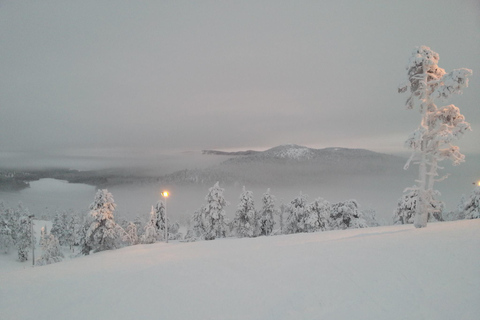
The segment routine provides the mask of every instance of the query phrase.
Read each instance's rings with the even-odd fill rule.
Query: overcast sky
[[[404,151],[403,142],[420,121],[418,111],[407,111],[404,106],[406,95],[397,94],[397,86],[405,80],[405,66],[415,46],[427,45],[440,54],[440,65],[448,72],[455,68],[465,67],[474,70],[469,89],[449,102],[457,105],[475,130],[467,133],[459,144],[463,152],[480,152],[480,6],[478,0],[328,1],[57,1],[24,1],[0,0],[0,152],[40,152],[58,154],[83,154],[99,152],[164,152],[209,149],[263,149],[281,144],[292,143],[314,147],[351,147],[391,153]]]

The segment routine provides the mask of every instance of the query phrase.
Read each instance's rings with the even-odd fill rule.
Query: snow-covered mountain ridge
[[[416,229],[411,225],[407,225],[265,237],[203,241],[188,243],[175,242],[133,246],[113,251],[107,251],[47,266],[33,268],[28,265],[18,263],[20,268],[0,271],[0,307],[2,320],[25,319],[101,319],[105,320],[138,319],[294,319],[434,319],[439,320],[462,319],[476,319],[480,313],[480,274],[480,257],[477,253],[480,246],[480,219],[465,221],[430,223],[426,229]]]
[[[334,148],[316,149],[290,144],[278,146],[264,151],[242,154],[238,152],[228,154],[233,156],[218,165],[199,170],[184,170],[165,176],[162,180],[172,182],[190,182],[210,184],[218,181],[228,184],[234,183],[243,184],[261,184],[308,183],[317,183],[321,180],[333,176],[337,177],[357,175],[402,174],[406,159],[399,157],[375,152],[363,149]]]

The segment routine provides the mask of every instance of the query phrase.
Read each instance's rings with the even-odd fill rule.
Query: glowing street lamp
[[[169,195],[169,193],[168,191],[164,191],[160,193],[165,199],[165,235],[166,243],[168,243],[168,230],[167,213],[167,199]]]

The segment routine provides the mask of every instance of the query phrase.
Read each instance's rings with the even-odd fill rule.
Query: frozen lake
[[[93,201],[95,193],[95,187],[85,184],[71,183],[61,180],[47,178],[30,182],[30,187],[16,192],[0,192],[0,200],[4,201],[7,206],[15,206],[20,202],[34,214],[39,217],[63,210],[87,211],[89,204]]]

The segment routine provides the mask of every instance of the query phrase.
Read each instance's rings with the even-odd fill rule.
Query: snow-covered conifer
[[[154,214],[155,218],[150,218],[155,220],[155,227],[157,231],[158,239],[161,240],[165,240],[165,224],[166,210],[165,205],[163,201],[158,201],[153,209]],[[167,224],[168,222],[168,217],[167,219]]]
[[[65,234],[66,228],[67,230],[66,223],[66,216],[65,212],[56,212],[56,213],[52,222],[52,227],[50,231],[50,233],[54,235],[57,239],[61,239],[62,240],[62,244],[64,244]]]
[[[225,199],[223,195],[224,189],[219,187],[219,181],[214,186],[210,188],[208,193],[205,199],[208,203],[203,207],[202,214],[202,221],[205,234],[204,233],[205,240],[212,240],[218,237],[225,237],[227,230],[227,222],[225,216],[225,208],[229,203]]]
[[[135,245],[139,243],[139,238],[137,232],[137,227],[135,223],[133,222],[129,222],[126,227],[125,230],[125,235],[123,240],[129,244],[130,245]]]
[[[438,67],[439,55],[426,46],[422,46],[415,49],[406,68],[408,77],[407,83],[399,87],[399,92],[403,93],[409,89],[410,95],[405,103],[408,109],[418,108],[421,114],[421,122],[417,130],[412,133],[405,143],[408,148],[412,149],[412,155],[405,166],[406,170],[412,160],[418,161],[419,165],[418,194],[418,203],[415,209],[414,224],[416,228],[426,227],[429,216],[434,216],[431,204],[434,197],[434,183],[447,177],[437,178],[440,161],[447,159],[451,160],[453,164],[457,165],[464,161],[464,155],[460,153],[457,146],[451,145],[454,141],[460,139],[470,127],[457,107],[450,105],[438,108],[433,101],[437,98],[447,99],[454,94],[461,94],[463,88],[468,87],[468,77],[472,75],[472,71],[464,68],[454,70],[447,74],[444,69]]]
[[[464,213],[464,209],[467,202],[467,196],[464,194],[462,194],[460,201],[457,205],[457,210],[461,212],[462,212],[462,216],[457,218],[457,220],[459,219],[463,219],[465,218]]]
[[[31,248],[34,240],[32,230],[33,232],[33,224],[32,217],[27,209],[22,209],[20,217],[18,221],[16,245],[18,250],[18,258],[20,262],[24,262],[24,261],[28,260],[28,252]]]
[[[346,201],[337,203],[332,206],[330,218],[331,229],[345,229],[364,228],[368,227],[359,210],[359,206],[356,200],[351,199]]]
[[[8,253],[10,248],[14,246],[14,237],[13,230],[15,229],[15,225],[14,220],[10,217],[11,209],[5,208],[4,204],[0,200],[0,248],[3,252]]]
[[[150,219],[145,226],[143,235],[141,237],[141,242],[145,244],[149,244],[154,243],[158,240],[159,236],[159,231],[157,227],[158,225],[158,216],[156,211],[152,205],[152,207],[150,215]]]
[[[244,186],[242,193],[240,196],[240,202],[238,205],[235,217],[233,223],[237,236],[242,237],[254,237],[256,234],[256,212],[254,206],[253,194],[251,191],[247,191]]]
[[[42,227],[40,231],[39,244],[40,246],[44,246],[43,245],[46,240],[47,236],[47,229],[45,225],[44,227]]]
[[[70,247],[70,249],[73,249],[73,246],[80,244],[81,235],[82,223],[81,218],[77,215],[79,214],[72,214],[69,218],[67,222],[66,244],[67,243]]]
[[[182,239],[182,234],[180,231],[180,225],[178,221],[173,222],[175,223],[169,224],[168,228],[168,232],[169,240],[178,240]]]
[[[58,240],[53,234],[45,235],[45,238],[42,244],[42,254],[40,258],[36,260],[36,265],[40,266],[60,262],[64,256],[60,249],[60,245]]]
[[[398,201],[397,207],[393,214],[393,224],[410,224],[414,223],[415,214],[417,211],[417,207],[419,203],[419,189],[416,185],[410,188],[406,188],[402,197]],[[428,202],[427,206],[429,212],[428,221],[443,221],[442,214],[443,209],[444,205],[441,201],[437,200],[439,197],[439,192],[435,190],[430,190],[433,192],[427,192],[425,198]]]
[[[98,190],[95,196],[94,202],[90,206],[90,215],[93,220],[90,224],[87,231],[86,230],[84,249],[88,249],[89,248],[95,252],[106,250],[114,249],[118,247],[120,238],[113,214],[116,206],[112,194],[106,189]]]
[[[205,229],[204,216],[205,218],[204,212],[204,208],[202,207],[194,212],[194,213],[191,220],[192,220],[192,232],[188,235],[192,238],[195,238],[204,239],[205,237],[206,230]]]
[[[300,192],[299,196],[293,199],[287,207],[286,211],[288,216],[286,222],[286,233],[297,233],[306,232],[306,227],[305,222],[306,216],[307,196]]]
[[[480,218],[480,186],[477,186],[472,192],[469,197],[465,203],[464,210],[465,219],[476,219]]]
[[[365,209],[367,210],[362,210],[362,216],[365,220],[367,224],[368,227],[376,227],[381,225],[379,221],[377,219],[376,211],[373,209]]]
[[[274,225],[275,223],[274,216],[276,213],[275,204],[275,200],[276,202],[275,196],[271,195],[270,189],[266,189],[268,190],[263,194],[262,199],[262,207],[259,213],[259,235],[270,235],[273,231]]]
[[[402,196],[398,201],[397,206],[393,214],[393,224],[412,224],[415,215],[418,197],[418,188],[414,187],[412,188],[407,188]]]
[[[328,220],[329,220],[331,208],[331,204],[327,201],[322,198],[318,198],[308,205],[306,209],[305,226],[305,231],[307,232],[324,231],[328,229],[329,224]]]

